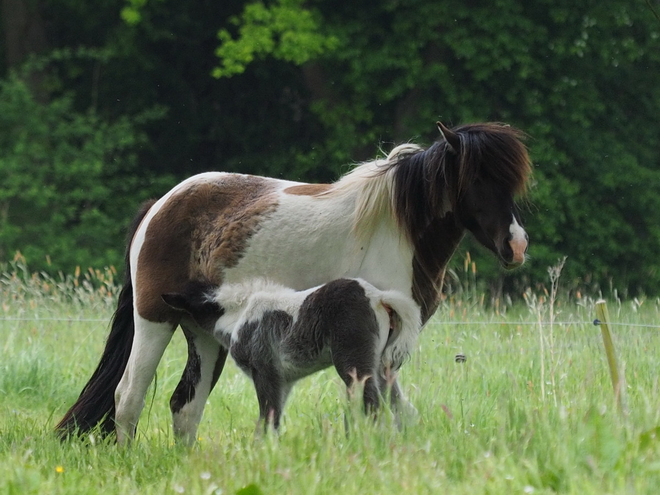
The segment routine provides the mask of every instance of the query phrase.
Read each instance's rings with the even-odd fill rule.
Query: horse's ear
[[[437,124],[438,129],[445,140],[449,149],[454,153],[458,154],[460,150],[460,137],[454,132],[443,124],[443,123],[439,121],[435,124]]]

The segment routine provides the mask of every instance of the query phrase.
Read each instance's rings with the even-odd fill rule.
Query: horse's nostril
[[[519,238],[508,241],[509,246],[511,253],[511,264],[514,264],[518,266],[523,264],[525,260],[525,254],[527,250],[528,244],[527,240]]]

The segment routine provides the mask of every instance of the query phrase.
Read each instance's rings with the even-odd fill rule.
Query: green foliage
[[[14,73],[0,83],[0,173],[4,178],[0,186],[0,259],[11,259],[16,251],[21,251],[32,267],[52,270],[69,269],[77,265],[87,267],[121,263],[123,251],[124,227],[132,216],[137,201],[152,194],[143,177],[135,173],[136,162],[135,149],[144,143],[145,137],[138,129],[140,123],[154,116],[146,112],[132,118],[124,115],[112,122],[101,119],[93,110],[82,113],[73,110],[71,96],[63,95],[44,104],[35,100],[23,79]]]
[[[127,0],[127,5],[121,9],[121,17],[127,24],[131,25],[135,25],[139,23],[142,19],[141,12],[142,8],[147,4],[147,0]]]
[[[527,225],[532,241],[532,266],[516,278],[543,279],[544,267],[563,255],[569,255],[567,273],[576,286],[594,283],[606,286],[610,280],[634,290],[660,290],[660,267],[658,263],[660,195],[660,126],[656,117],[660,107],[660,87],[657,76],[660,66],[660,24],[643,2],[608,2],[595,6],[590,2],[501,0],[495,3],[479,2],[405,0],[365,6],[347,2],[317,3],[326,30],[341,42],[312,60],[325,80],[310,106],[326,129],[323,146],[340,160],[355,155],[356,150],[369,150],[382,138],[395,141],[435,139],[432,122],[439,118],[457,123],[484,120],[506,121],[530,133],[529,145],[536,165],[536,183],[528,202]],[[241,19],[241,29],[253,29],[258,22],[246,16]],[[494,263],[490,277],[499,278]]]
[[[261,2],[248,3],[240,16],[230,18],[229,23],[238,27],[239,37],[234,39],[228,29],[222,29],[217,33],[221,44],[216,50],[216,54],[221,60],[222,65],[213,70],[213,76],[217,78],[230,76],[243,73],[247,65],[256,58],[270,55],[277,59],[300,65],[336,47],[338,39],[334,36],[323,34],[321,20],[317,14],[303,7],[304,0],[279,0],[269,8]]]
[[[531,282],[544,283],[545,267],[567,254],[566,276],[574,287],[618,287],[637,294],[660,292],[660,121],[657,117],[660,109],[660,24],[652,9],[658,2],[612,0],[596,4],[588,0],[481,1],[394,0],[369,4],[345,0],[280,0],[204,2],[165,0],[105,0],[97,2],[39,0],[54,52],[42,69],[49,107],[66,102],[69,113],[77,115],[76,131],[67,123],[69,136],[86,126],[112,125],[116,132],[101,156],[120,141],[118,124],[135,126],[134,142],[121,149],[123,173],[141,178],[174,176],[180,178],[205,170],[224,170],[310,181],[333,181],[354,162],[370,158],[405,140],[428,144],[438,137],[433,123],[439,119],[452,124],[490,120],[507,122],[525,130],[535,167],[535,185],[524,206],[525,225],[531,237],[530,262],[524,270],[505,276],[474,243],[466,245],[493,287],[517,291]],[[101,159],[109,188],[117,165]],[[155,108],[164,109],[157,118],[134,120]],[[16,225],[3,223],[4,235],[16,236]],[[121,223],[119,209],[108,226]],[[96,263],[104,256],[95,252],[88,261]],[[34,235],[19,247],[27,251]],[[153,184],[155,195],[166,190]],[[39,115],[35,105],[25,107]],[[8,52],[0,41],[0,54]]]

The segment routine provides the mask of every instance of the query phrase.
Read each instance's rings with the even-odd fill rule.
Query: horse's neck
[[[363,278],[373,285],[383,289],[394,289],[410,296],[412,272],[413,249],[410,243],[393,218],[382,217],[374,226],[373,230],[367,235],[356,235],[351,247],[352,253],[352,263],[346,272],[347,276]]]
[[[412,293],[415,300],[421,307],[422,315],[422,322],[426,323],[438,307],[440,292],[447,265],[464,235],[464,230],[456,221],[453,213],[448,213],[444,217],[434,219],[420,237],[414,242],[413,275]]]

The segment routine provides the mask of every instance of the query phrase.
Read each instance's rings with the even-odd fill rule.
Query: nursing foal
[[[189,284],[183,292],[163,294],[162,298],[171,307],[183,313],[189,328],[212,335],[228,350],[239,367],[253,380],[259,404],[260,420],[266,430],[270,423],[277,430],[285,402],[294,382],[315,372],[333,365],[348,388],[356,381],[364,383],[364,407],[366,412],[374,412],[378,407],[390,373],[398,369],[415,344],[421,323],[419,306],[410,298],[397,291],[381,291],[362,279],[338,279],[306,291],[296,291],[262,279],[252,279],[243,283],[218,286],[196,282]]]

